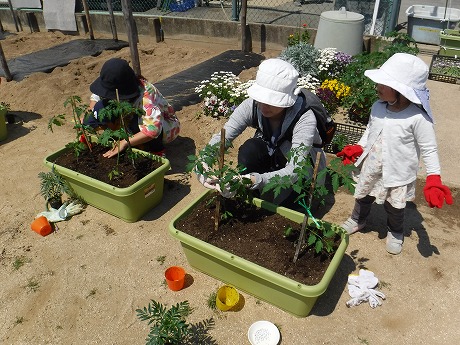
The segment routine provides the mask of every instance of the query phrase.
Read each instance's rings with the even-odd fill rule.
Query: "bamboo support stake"
[[[221,130],[221,137],[219,155],[219,163],[218,161],[219,166],[219,170],[222,171],[224,165],[225,145],[225,130],[223,127]],[[221,196],[218,196],[216,203],[215,218],[215,231],[217,231],[219,227],[220,217],[221,200]],[[223,176],[219,176],[220,179]]]
[[[306,232],[306,228],[309,215],[308,214],[309,210],[305,210],[305,212],[302,224],[301,230],[293,260],[294,263],[296,263],[299,254],[304,244],[305,240]],[[312,203],[313,195],[315,187],[319,164],[321,156],[321,152],[317,152],[316,158],[310,189],[307,208],[310,208]]]

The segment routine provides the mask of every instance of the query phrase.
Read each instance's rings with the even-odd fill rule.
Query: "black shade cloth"
[[[117,41],[110,39],[98,39],[94,40],[82,39],[77,39],[43,50],[11,59],[7,64],[14,81],[20,81],[29,75],[36,72],[42,72],[49,73],[57,67],[61,67],[67,65],[71,60],[86,56],[96,56],[105,50],[118,50],[123,48],[129,46],[128,42],[122,41]],[[0,76],[5,76],[3,69],[0,66]]]
[[[264,58],[263,56],[255,53],[245,53],[239,50],[229,50],[199,64],[176,74],[168,78],[154,83],[161,93],[171,104],[175,110],[180,110],[182,107],[199,103],[201,99],[195,91],[195,88],[200,84],[202,80],[210,79],[212,73],[222,71],[231,72],[238,76],[243,70],[258,66]]]

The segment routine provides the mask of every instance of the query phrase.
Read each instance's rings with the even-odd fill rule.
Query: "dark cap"
[[[129,65],[127,61],[119,58],[112,58],[104,63],[100,71],[100,75],[90,86],[90,91],[102,98],[112,99],[116,99],[116,89],[118,89],[118,95],[120,100],[127,100],[139,96],[140,93],[139,88],[139,81],[135,74],[134,70]]]

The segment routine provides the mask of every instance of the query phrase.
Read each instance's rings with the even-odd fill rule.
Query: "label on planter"
[[[153,184],[149,186],[145,189],[144,190],[144,197],[147,198],[155,192],[155,183],[153,183]]]

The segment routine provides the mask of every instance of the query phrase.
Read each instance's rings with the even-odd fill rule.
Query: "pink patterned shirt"
[[[139,128],[142,133],[149,137],[154,138],[158,137],[163,130],[162,142],[164,143],[172,142],[178,135],[180,131],[180,123],[173,108],[153,84],[144,79],[140,79],[140,83],[144,91],[142,99],[142,105],[145,115],[139,119]]]

